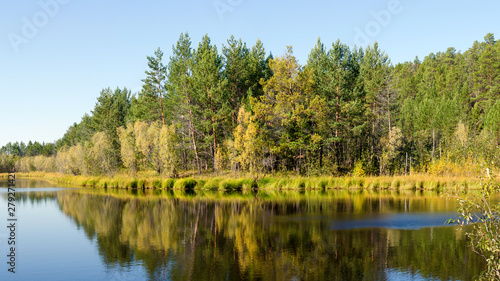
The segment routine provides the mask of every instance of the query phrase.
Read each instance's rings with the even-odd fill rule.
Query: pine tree
[[[184,144],[183,151],[183,156],[184,167],[186,167],[188,158],[191,154],[194,159],[194,167],[201,173],[201,162],[199,150],[199,132],[195,129],[195,123],[199,122],[195,115],[196,103],[195,93],[193,87],[192,69],[194,64],[193,59],[193,51],[191,48],[191,41],[188,33],[181,34],[175,46],[173,46],[173,54],[168,65],[168,78],[167,87],[169,94],[167,102],[175,106],[170,107],[172,110],[175,122],[180,125],[179,136]]]
[[[377,112],[378,111],[377,98],[380,95],[386,90],[387,84],[387,76],[389,69],[388,67],[390,62],[387,55],[378,48],[378,43],[374,43],[373,47],[369,46],[365,51],[360,70],[360,74],[362,79],[363,87],[366,94],[365,104],[367,109],[365,112],[367,121],[372,126],[369,134],[370,142],[370,152],[372,164],[375,159],[373,158],[376,154],[377,141],[380,135],[380,131],[377,128],[379,120]]]
[[[500,43],[496,43],[493,34],[489,33],[484,38],[485,42],[481,43],[481,51],[477,63],[477,71],[474,72],[474,89],[477,93],[475,98],[473,100],[481,113],[487,112],[489,109],[500,96],[498,92],[500,84],[500,66],[499,49]]]
[[[147,56],[149,70],[145,71],[147,77],[141,81],[144,83],[143,87],[137,98],[133,99],[132,102],[131,115],[133,120],[151,121],[154,122],[159,121],[165,124],[165,119],[163,99],[166,94],[165,87],[167,71],[167,67],[163,65],[162,58],[163,60],[163,53],[159,47],[154,53],[154,56]]]
[[[263,93],[263,88],[261,83],[260,83],[262,79],[266,80],[270,78],[272,74],[269,68],[269,60],[272,59],[272,55],[269,55],[266,59],[266,52],[263,44],[259,38],[251,49],[248,58],[248,75],[250,92],[248,94],[253,97],[260,97]]]
[[[129,110],[131,105],[130,92],[125,88],[122,90],[118,88],[114,91],[109,88],[102,90],[92,113],[92,117],[90,118],[91,126],[93,132],[105,132],[113,148],[112,151],[113,162],[119,162],[119,158],[120,152],[117,128],[126,124],[126,120],[129,114]]]
[[[222,77],[223,63],[222,57],[218,54],[216,46],[212,45],[209,36],[205,35],[194,53],[192,71],[192,81],[194,98],[193,109],[194,116],[196,120],[195,127],[203,136],[201,147],[210,158],[211,166],[214,167],[215,160],[215,156],[218,146],[224,141],[224,135],[228,133],[228,128],[224,126],[230,122],[230,107],[228,103],[229,99],[225,90],[227,81]]]
[[[238,110],[242,102],[246,98],[247,92],[251,85],[249,68],[250,58],[249,50],[244,43],[242,43],[241,39],[235,40],[234,36],[233,36],[227,41],[229,46],[223,46],[222,52],[225,60],[224,76],[227,81],[227,89],[225,89],[230,99],[229,104],[230,102],[232,116],[231,123],[232,129],[236,126],[238,115]]]

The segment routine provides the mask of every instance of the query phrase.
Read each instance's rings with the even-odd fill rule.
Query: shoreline
[[[141,176],[133,177],[125,175],[118,175],[113,177],[77,176],[51,173],[32,172],[34,173],[16,173],[16,179],[30,178],[46,180],[68,185],[91,188],[135,189],[194,190],[228,191],[247,190],[257,189],[262,190],[336,190],[340,189],[351,190],[394,190],[451,191],[480,189],[480,179],[471,177],[443,176],[437,176],[422,174],[407,176],[380,176],[350,177],[316,176],[312,177],[292,176],[266,176],[256,181],[248,177],[210,176],[197,176],[174,179],[157,176]],[[0,174],[0,178],[6,179],[8,174]]]

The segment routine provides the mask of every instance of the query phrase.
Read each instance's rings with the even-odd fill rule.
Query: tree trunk
[[[322,167],[323,151],[323,145],[320,145],[319,160],[319,165],[320,169]]]
[[[158,87],[159,92],[159,96],[160,102],[161,112],[162,124],[165,125],[165,122],[164,113],[162,99],[162,92],[161,87],[162,89],[161,83],[160,81]],[[160,76],[158,72],[158,82],[160,78]]]
[[[212,124],[213,142],[212,159],[212,163],[214,171],[216,171],[216,155],[217,143],[217,139],[215,119],[215,112],[214,108],[213,101],[214,100],[210,99],[210,105],[212,117]],[[209,89],[207,89],[207,95],[209,95]]]
[[[435,130],[433,127],[432,134],[433,141],[432,148],[432,162],[434,162],[435,152]]]
[[[195,136],[195,130],[193,122],[193,114],[192,112],[190,99],[187,92],[187,87],[184,83],[184,92],[186,99],[188,107],[189,123],[189,129],[193,147],[195,154],[195,158],[198,171],[199,174],[201,174],[201,168],[200,161],[197,148]]]
[[[405,176],[407,175],[408,169],[408,154],[406,151],[405,164]]]
[[[338,131],[339,113],[339,87],[337,84],[336,91],[336,119],[335,134],[336,139],[338,136]],[[338,83],[340,83],[340,78],[339,76]]]

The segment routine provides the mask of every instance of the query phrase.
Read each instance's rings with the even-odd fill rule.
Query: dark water
[[[16,274],[8,272],[7,188],[0,188],[0,280],[472,280],[484,267],[482,260],[470,251],[464,236],[464,230],[454,226],[445,226],[444,221],[456,215],[456,203],[433,192],[362,192],[356,191],[298,192],[218,193],[189,193],[177,191],[141,191],[70,189],[39,181],[17,181],[16,183]],[[8,182],[0,182],[0,187],[6,186]]]

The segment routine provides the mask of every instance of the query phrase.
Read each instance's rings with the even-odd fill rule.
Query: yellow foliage
[[[70,147],[68,151],[68,169],[72,174],[76,175],[83,174],[87,174],[87,173],[84,161],[84,152],[83,147],[81,144],[77,144],[77,145]]]
[[[151,167],[158,172],[161,173],[163,165],[160,153],[160,132],[161,128],[158,123],[153,123],[149,124],[145,122],[141,121],[134,122],[134,128],[135,144],[138,151],[142,154],[140,158],[143,160],[143,166],[147,167]]]
[[[216,149],[215,158],[215,170],[218,171],[223,171],[227,166],[227,159],[225,151],[224,153],[224,148],[220,146],[219,145]]]
[[[457,126],[457,129],[455,133],[455,136],[461,146],[464,147],[468,144],[468,127],[461,121],[460,121]]]
[[[105,132],[99,132],[95,133],[90,142],[86,142],[86,150],[85,152],[86,156],[85,158],[88,172],[93,175],[108,174],[112,174],[114,169],[115,164],[114,162],[113,147],[111,141]]]
[[[143,121],[138,121],[133,124],[134,131],[133,129],[133,131],[135,139],[135,144],[139,151],[145,156],[149,155],[152,140],[147,137],[149,137],[147,133],[148,127],[149,127],[147,123]]]
[[[362,161],[357,161],[353,170],[352,175],[355,177],[361,177],[365,176],[365,172],[363,168],[363,164]]]
[[[230,139],[226,139],[224,142],[224,147],[226,148],[225,157],[228,165],[229,163],[231,170],[236,171],[236,169],[238,161],[237,156],[238,158],[238,153],[236,150],[235,145],[235,141],[234,141]]]
[[[473,161],[471,157],[469,157],[464,164],[460,164],[450,161],[445,160],[447,159],[440,159],[433,162],[429,164],[427,171],[428,174],[435,176],[471,176],[473,177],[479,175],[481,170],[481,166]]]
[[[135,144],[134,129],[134,123],[130,123],[125,127],[118,127],[118,134],[121,147],[121,155],[124,166],[129,169],[132,174],[136,174],[139,169],[139,159]]]
[[[164,126],[161,128],[159,141],[160,153],[160,158],[165,172],[168,176],[173,177],[178,177],[178,172],[177,168],[180,163],[180,157],[178,148],[179,138],[176,132],[176,129],[174,125]]]
[[[393,126],[390,131],[388,135],[381,138],[382,149],[382,153],[380,161],[380,173],[385,175],[387,167],[391,162],[398,154],[398,150],[402,144],[402,133],[399,127]]]
[[[239,109],[238,124],[234,132],[235,141],[234,142],[234,148],[237,154],[236,158],[243,170],[248,170],[252,173],[256,172],[262,167],[263,151],[263,141],[259,129],[251,112],[246,112],[243,107]]]

